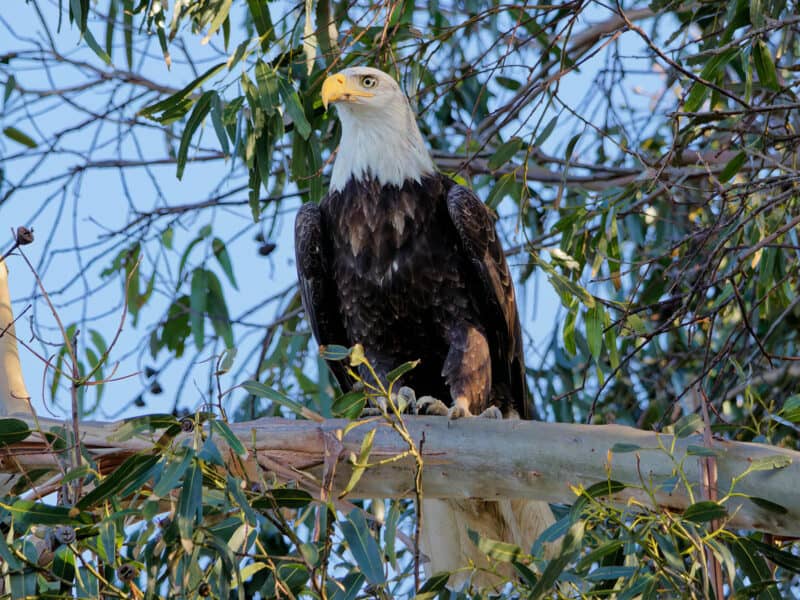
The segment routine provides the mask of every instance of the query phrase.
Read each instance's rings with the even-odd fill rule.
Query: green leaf
[[[696,112],[701,106],[707,97],[710,91],[708,87],[698,82],[694,82],[685,102],[684,101],[683,111],[689,113]]]
[[[201,523],[203,506],[202,502],[203,494],[202,481],[203,483],[202,470],[200,461],[195,458],[186,473],[181,490],[177,506],[177,512],[179,516],[185,519],[187,523]]]
[[[199,350],[203,347],[205,339],[204,326],[207,309],[208,293],[208,285],[207,270],[198,268],[193,271],[191,283],[190,304],[189,320],[191,325],[191,329],[196,348]]]
[[[278,78],[278,83],[279,91],[287,113],[291,119],[297,132],[303,139],[307,139],[311,132],[311,126],[306,117],[301,101],[297,92],[288,81],[282,78]]]
[[[763,26],[765,22],[763,8],[763,0],[751,0],[747,3],[749,6],[749,16],[750,22],[754,27],[759,28]]]
[[[365,582],[365,578],[363,574],[354,570],[350,572],[340,581],[335,582],[328,579],[326,590],[327,591],[329,600],[356,600],[359,596]]]
[[[224,243],[220,238],[215,237],[212,241],[212,248],[215,256],[220,265],[234,288],[234,289],[238,289],[234,274],[231,260]]]
[[[331,344],[320,348],[320,355],[323,359],[328,360],[339,361],[347,359],[350,355],[351,349],[340,345]]]
[[[495,560],[503,562],[512,562],[517,561],[522,553],[522,550],[516,545],[487,538],[481,536],[476,532],[468,528],[468,535],[471,541],[486,555]]]
[[[228,136],[222,119],[223,111],[222,101],[216,91],[211,98],[211,108],[210,112],[212,124],[223,152],[226,156],[230,154],[230,149]]]
[[[570,513],[575,516],[580,515],[588,504],[590,499],[612,495],[616,494],[626,489],[627,485],[615,480],[606,480],[594,484],[585,489],[572,506]]]
[[[604,314],[604,310],[601,305],[595,304],[595,306],[585,312],[585,319],[587,342],[591,354],[595,361],[599,360],[602,347]]]
[[[280,105],[280,88],[279,84],[280,78],[274,69],[259,59],[256,63],[255,69],[256,77],[256,85],[258,92],[257,96],[260,106],[265,113],[270,116],[276,112]]]
[[[0,418],[0,445],[7,445],[16,443],[25,440],[31,433],[31,431],[26,423],[21,420],[13,418]]]
[[[796,556],[790,552],[782,550],[774,545],[765,543],[748,537],[748,542],[758,549],[761,553],[774,563],[794,573],[800,573],[800,557]],[[793,546],[787,546],[790,548]]]
[[[201,44],[207,44],[213,36],[227,19],[229,14],[232,3],[232,0],[222,0],[221,5],[218,2],[214,9],[214,16],[209,26],[208,33],[201,39]]]
[[[257,32],[258,33],[262,52],[267,53],[270,49],[270,44],[275,38],[275,34],[270,15],[268,4],[265,0],[247,0],[249,9]]]
[[[741,51],[737,48],[732,48],[713,55],[704,66],[700,74],[700,78],[706,81],[713,81],[721,69],[737,55]],[[684,104],[683,110],[686,112],[694,112],[698,110],[703,103],[710,92],[710,88],[701,83],[695,81]]]
[[[759,553],[755,545],[748,538],[736,538],[728,546],[735,558],[738,565],[746,576],[753,582],[772,582],[772,574],[766,562]],[[759,600],[781,600],[781,595],[776,586],[770,583],[758,596]]]
[[[149,477],[161,459],[159,455],[135,454],[126,459],[116,470],[105,478],[93,489],[80,499],[76,505],[80,510],[85,510],[113,496],[119,495],[130,485],[138,482]]]
[[[336,417],[350,419],[350,420],[358,418],[362,413],[367,402],[367,398],[363,391],[351,391],[339,396],[334,401],[331,410],[333,415]]]
[[[399,379],[406,373],[417,367],[420,361],[419,360],[415,360],[406,362],[394,369],[390,371],[387,375],[387,379],[390,383],[394,383]]]
[[[295,509],[304,507],[311,503],[313,499],[309,493],[303,490],[288,488],[278,488],[270,491],[271,495],[278,507],[289,508]]]
[[[748,471],[761,471],[782,469],[793,463],[792,458],[785,455],[778,454],[759,458],[751,461]]]
[[[79,525],[88,522],[85,514],[80,514],[80,519],[72,516],[72,509],[64,506],[54,506],[30,500],[17,500],[8,509],[14,521],[17,528],[22,531],[32,524],[41,525]]]
[[[628,566],[599,566],[584,577],[586,581],[599,581],[614,580],[622,578],[631,578],[639,570],[638,567]]]
[[[502,76],[497,76],[493,79],[500,85],[512,91],[516,91],[521,87],[521,83],[517,80]]]
[[[498,147],[493,156],[489,159],[488,164],[489,169],[493,171],[505,165],[516,153],[522,147],[522,140],[517,137],[513,137]]]
[[[519,190],[520,186],[516,179],[516,170],[501,176],[494,185],[489,194],[486,203],[490,208],[495,209],[507,195],[512,195],[515,190]]]
[[[420,587],[419,594],[428,593],[434,593],[439,592],[445,588],[450,576],[450,572],[440,572],[434,574],[426,580],[424,584]]]
[[[249,380],[242,384],[243,388],[250,393],[258,397],[264,397],[279,405],[284,407],[296,414],[315,421],[323,421],[322,417],[313,411],[288,398],[284,395],[270,388],[259,382],[253,380]]]
[[[794,394],[785,401],[780,413],[781,416],[793,423],[800,423],[800,394]]]
[[[766,499],[760,497],[752,496],[748,496],[748,499],[758,506],[764,509],[777,514],[788,514],[788,509],[783,506]]]
[[[557,123],[558,119],[558,114],[549,120],[542,131],[537,137],[532,146],[541,147],[543,143],[547,140],[554,129]]]
[[[685,509],[683,517],[687,519],[699,523],[711,521],[717,519],[724,519],[727,515],[727,511],[725,507],[714,501],[707,500],[694,503]]]
[[[116,526],[114,520],[115,516],[111,516],[103,520],[98,526],[99,535],[98,554],[106,563],[114,564],[116,557]]]
[[[595,563],[600,563],[605,557],[613,555],[624,547],[625,543],[620,540],[610,540],[602,544],[581,558],[574,569],[579,572],[583,570],[587,570],[592,567]]]
[[[564,348],[567,353],[572,356],[575,356],[577,351],[575,336],[575,328],[578,311],[575,309],[570,309],[567,313],[564,323],[562,337],[563,335]]]
[[[117,18],[118,0],[110,0],[106,22],[105,43],[105,51],[109,58],[112,52],[113,45],[114,29],[116,24]]]
[[[686,451],[687,455],[709,457],[717,457],[721,455],[719,451],[703,446],[689,444]]]
[[[227,348],[232,348],[234,344],[233,331],[226,302],[225,301],[221,285],[216,275],[212,272],[208,271],[206,276],[208,285],[208,293],[206,301],[207,305],[207,313],[217,336],[221,337]]]
[[[177,170],[176,177],[180,180],[183,174],[188,155],[189,148],[193,135],[208,114],[211,108],[211,101],[216,92],[209,91],[202,94],[196,103],[192,112],[183,131],[177,157]]]
[[[127,65],[129,69],[133,69],[133,33],[135,29],[133,22],[133,0],[123,0],[123,23],[124,41]]]
[[[15,127],[9,126],[4,128],[3,132],[5,136],[29,148],[37,148],[37,143],[29,136]]]
[[[356,562],[369,583],[373,585],[380,585],[386,582],[383,566],[382,554],[378,545],[371,533],[361,510],[353,509],[345,521],[339,525],[342,533]]]
[[[353,462],[353,470],[350,478],[345,487],[339,495],[340,499],[344,497],[351,492],[362,476],[366,469],[368,464],[368,459],[372,449],[376,429],[371,429],[365,435],[362,441],[358,457]]]
[[[219,374],[224,374],[229,372],[232,368],[234,364],[238,351],[237,347],[230,347],[223,350],[219,363],[219,370],[216,372]]]
[[[780,87],[777,76],[777,73],[770,50],[764,41],[759,38],[753,50],[752,55],[760,83],[764,86],[774,91],[780,91]]]
[[[745,162],[747,157],[746,152],[740,152],[729,161],[720,173],[719,180],[722,184],[728,181],[738,173]]]
[[[568,532],[565,536],[559,555],[548,562],[538,582],[528,597],[531,600],[540,600],[550,596],[558,578],[567,566],[578,554],[581,548],[585,529],[584,521],[580,520],[573,524]]]
[[[396,542],[397,536],[397,528],[401,515],[400,502],[395,500],[391,502],[391,506],[383,528],[384,544],[385,553],[390,565],[396,570],[398,569],[397,560]]]
[[[248,452],[244,445],[234,433],[226,422],[218,419],[211,419],[210,424],[211,430],[219,434],[234,453],[241,458],[245,458],[248,456]]]
[[[75,556],[72,550],[67,546],[62,545],[55,551],[52,567],[52,573],[58,578],[64,582],[70,583],[74,581],[76,571],[75,566]]]
[[[13,74],[10,74],[7,79],[4,88],[3,103],[5,107],[10,97],[16,88],[16,80]]]
[[[112,64],[111,58],[106,52],[98,43],[91,32],[87,27],[83,33],[84,40],[85,40],[90,48],[105,64],[110,65]]]
[[[638,444],[628,443],[616,443],[611,447],[611,452],[616,453],[625,453],[634,452],[643,449]]]
[[[158,118],[155,117],[156,113],[167,113],[176,109],[182,110],[183,102],[193,91],[196,88],[213,76],[226,66],[224,62],[213,66],[176,93],[163,100],[153,104],[140,110],[139,115],[160,120],[164,117]],[[189,110],[187,105],[186,110]],[[185,114],[185,109],[182,114]]]
[[[176,456],[171,459],[163,470],[155,483],[152,494],[152,498],[165,498],[174,489],[178,486],[195,455],[193,450],[187,449],[180,460]]]
[[[685,415],[674,424],[674,434],[679,438],[685,438],[703,429],[704,425],[702,419],[696,414],[692,413],[692,414]]]
[[[595,299],[589,292],[577,283],[554,271],[548,276],[548,280],[558,292],[563,304],[568,307],[572,305],[576,296],[587,308],[591,308],[595,306]]]

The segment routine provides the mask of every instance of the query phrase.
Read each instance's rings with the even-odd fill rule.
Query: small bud
[[[180,422],[181,430],[186,433],[193,431],[195,426],[194,420],[190,417],[183,417]]]
[[[260,245],[258,251],[259,255],[263,256],[267,256],[271,254],[276,248],[276,244],[271,242],[267,242]]]
[[[54,537],[59,543],[64,544],[71,544],[76,540],[76,536],[75,529],[72,527],[61,525],[55,527],[53,531]]]
[[[138,570],[133,564],[127,563],[120,566],[117,571],[117,574],[121,581],[128,582],[132,580],[138,576]]]
[[[211,592],[211,588],[210,585],[206,582],[202,582],[198,588],[198,595],[202,597],[206,597],[210,596]]]
[[[16,243],[21,246],[31,244],[34,240],[33,229],[29,229],[23,226],[17,227],[16,236]]]

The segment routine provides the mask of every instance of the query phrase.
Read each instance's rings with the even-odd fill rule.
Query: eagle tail
[[[428,576],[445,571],[452,573],[447,587],[458,591],[469,579],[477,588],[496,587],[514,576],[513,567],[509,564],[498,565],[498,576],[483,570],[473,571],[463,568],[473,565],[479,569],[489,567],[488,559],[469,538],[468,529],[474,531],[481,537],[514,544],[527,553],[535,541],[545,529],[554,523],[554,517],[547,502],[524,500],[502,500],[498,501],[423,499],[422,508],[423,521],[420,539],[422,552],[428,557],[425,569]]]

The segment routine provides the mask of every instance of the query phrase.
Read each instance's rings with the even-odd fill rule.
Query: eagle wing
[[[336,344],[348,346],[348,340],[338,308],[338,300],[334,281],[331,275],[328,246],[324,232],[321,210],[318,205],[309,203],[302,206],[298,212],[295,223],[295,244],[296,264],[303,307],[314,336],[320,345]],[[344,367],[338,362],[328,362],[330,367],[342,390],[346,392],[351,389],[351,383]]]
[[[528,399],[525,372],[521,329],[515,296],[514,286],[502,246],[495,229],[494,220],[485,204],[468,188],[455,184],[448,192],[447,204],[450,217],[459,235],[463,249],[472,268],[470,275],[476,288],[477,300],[484,316],[482,324],[488,338],[492,357],[493,387],[508,386],[511,405],[523,419],[533,418],[532,409]]]

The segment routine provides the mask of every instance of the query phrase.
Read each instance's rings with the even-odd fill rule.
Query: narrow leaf
[[[9,126],[2,129],[5,136],[17,142],[30,148],[36,148],[37,144],[31,137],[13,126]]]
[[[684,512],[684,517],[689,520],[700,523],[725,518],[727,515],[727,511],[723,506],[716,502],[712,501],[700,501],[686,508]]]
[[[210,91],[203,93],[195,105],[184,129],[182,134],[177,157],[177,178],[181,180],[187,159],[189,147],[194,134],[210,111],[212,98],[217,92]]]
[[[372,535],[361,510],[353,509],[345,521],[340,524],[342,533],[356,562],[369,583],[373,585],[382,585],[386,581],[383,568],[382,555],[377,543]]]

